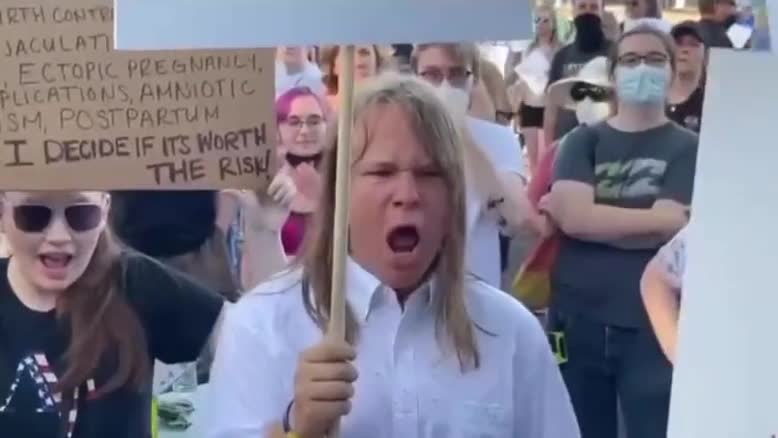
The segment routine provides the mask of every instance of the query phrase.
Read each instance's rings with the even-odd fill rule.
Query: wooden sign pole
[[[346,319],[346,263],[348,255],[348,221],[350,182],[351,154],[351,139],[353,120],[354,71],[355,45],[341,46],[339,54],[340,60],[340,66],[338,87],[339,97],[339,107],[336,172],[334,226],[333,233],[333,266],[331,292],[330,318],[327,336],[340,340],[345,339]],[[328,438],[337,438],[339,434],[339,424],[338,422],[328,434]]]

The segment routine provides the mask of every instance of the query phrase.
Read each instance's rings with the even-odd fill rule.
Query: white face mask
[[[611,110],[609,102],[594,102],[591,98],[587,97],[576,104],[576,116],[580,124],[591,125],[604,121],[610,114]]]
[[[470,101],[470,96],[468,91],[464,89],[451,86],[447,81],[443,81],[436,89],[440,98],[441,98],[446,106],[455,118],[462,118],[466,116]]]

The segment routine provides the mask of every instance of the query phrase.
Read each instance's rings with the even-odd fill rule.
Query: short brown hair
[[[480,54],[477,46],[472,43],[430,43],[428,44],[420,44],[415,46],[411,58],[411,66],[414,73],[418,74],[418,59],[421,52],[434,47],[438,47],[447,53],[447,55],[457,62],[470,67],[475,81],[479,80],[481,76]]]

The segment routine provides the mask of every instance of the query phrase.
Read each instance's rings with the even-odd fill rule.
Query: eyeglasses
[[[291,116],[286,119],[283,123],[288,126],[296,130],[299,130],[303,128],[303,126],[307,126],[312,129],[321,126],[324,122],[323,117],[319,116],[311,116],[304,118],[299,117],[295,116]]]
[[[435,85],[440,85],[445,79],[454,87],[461,88],[465,88],[469,79],[472,74],[470,70],[463,67],[452,67],[447,70],[431,67],[420,72],[419,75],[420,76],[427,81]]]
[[[663,67],[669,62],[669,57],[667,54],[659,52],[652,52],[645,55],[641,55],[634,53],[627,53],[619,56],[617,59],[618,64],[627,67],[636,67],[642,62],[648,65],[658,67]]]
[[[35,205],[27,204],[23,205],[14,206],[12,210],[14,223],[17,229],[25,233],[40,233],[48,228],[54,216],[57,211],[50,207],[45,205]],[[102,210],[100,206],[93,204],[73,204],[62,209],[62,213],[69,228],[76,232],[84,232],[92,230],[98,227],[102,219]]]
[[[540,24],[547,24],[551,22],[550,18],[546,17],[536,17],[534,20],[535,25]]]
[[[639,1],[637,0],[629,0],[625,2],[625,5],[630,7],[637,8],[639,5]]]
[[[603,102],[608,100],[611,94],[609,90],[605,88],[583,82],[577,82],[571,87],[570,96],[575,102],[580,102],[587,98],[588,98],[596,102]]]

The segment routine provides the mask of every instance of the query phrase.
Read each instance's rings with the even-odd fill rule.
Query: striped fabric
[[[55,413],[62,418],[61,410],[63,398],[62,394],[53,392],[52,388],[58,383],[58,379],[45,354],[33,354],[22,359],[17,366],[15,377],[10,387],[9,393],[0,407],[0,413],[8,412],[23,378],[28,377],[33,384],[40,404],[36,409],[35,413]],[[66,438],[72,438],[78,416],[80,388],[76,388],[73,394],[72,404],[67,414]],[[96,387],[94,380],[90,379],[87,383],[87,399],[93,399]]]

